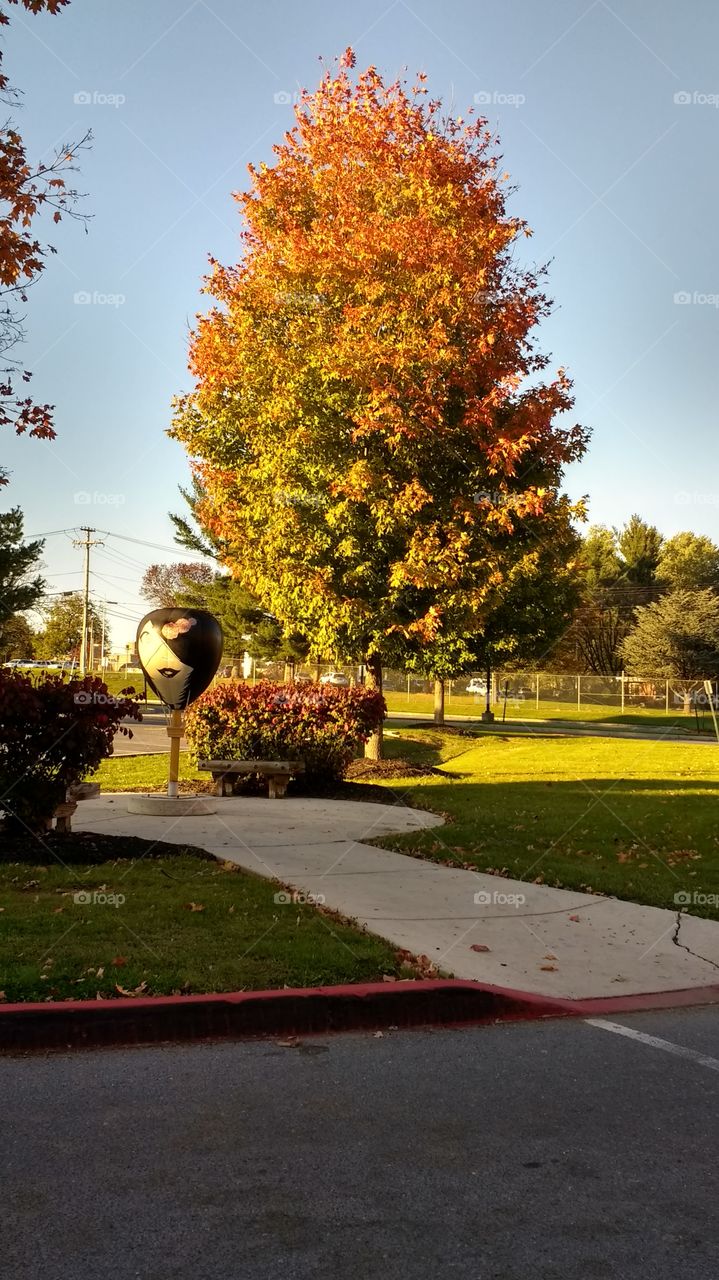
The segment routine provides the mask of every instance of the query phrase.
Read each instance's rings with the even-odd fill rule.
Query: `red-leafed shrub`
[[[263,681],[253,687],[239,682],[220,683],[208,691],[189,708],[185,721],[186,737],[193,759],[232,759],[303,760],[307,778],[336,780],[343,776],[360,743],[365,742],[383,721],[386,709],[382,695],[374,690],[301,684],[284,686]]]
[[[94,677],[64,681],[59,677],[49,677],[35,683],[29,677],[0,668],[0,810],[4,810],[6,826],[35,831],[43,829],[59,804],[65,800],[68,788],[96,770],[102,760],[112,754],[114,736],[117,730],[131,737],[131,730],[120,723],[127,716],[139,721],[142,717],[132,689],[126,689],[120,697],[111,696],[102,680]]]

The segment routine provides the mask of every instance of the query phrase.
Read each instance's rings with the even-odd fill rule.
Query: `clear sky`
[[[59,251],[30,297],[23,362],[35,371],[33,392],[56,405],[58,438],[52,445],[3,436],[2,461],[13,473],[1,505],[21,504],[29,535],[87,524],[140,542],[111,537],[93,553],[95,596],[112,600],[113,640],[125,643],[145,608],[137,593],[143,565],[174,556],[138,543],[173,549],[168,510],[182,509],[176,486],[189,478],[184,451],[166,437],[172,395],[187,387],[186,348],[209,252],[223,261],[237,260],[239,220],[230,192],[247,186],[246,163],[271,159],[271,147],[292,123],[291,99],[301,85],[314,87],[326,62],[352,44],[360,68],[373,63],[387,76],[424,69],[430,90],[462,114],[476,100],[500,133],[505,164],[517,185],[512,210],[528,220],[536,233],[524,250],[527,262],[551,261],[549,289],[557,310],[543,328],[542,345],[575,378],[576,418],[595,432],[589,454],[566,477],[571,495],[589,494],[591,520],[619,525],[635,510],[670,534],[686,527],[719,540],[719,480],[715,478],[719,313],[719,64],[719,7],[714,0],[611,0],[493,0],[393,0],[323,0],[265,5],[233,0],[75,0],[57,17],[15,11],[5,40],[7,72],[26,97],[18,118],[33,157],[93,129],[96,138],[78,179],[91,220],[88,234],[70,220],[47,232]],[[51,591],[79,588],[81,559],[68,534],[47,539],[45,565]]]

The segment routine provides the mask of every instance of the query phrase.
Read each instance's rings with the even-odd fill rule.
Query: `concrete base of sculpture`
[[[134,814],[152,816],[173,817],[196,816],[207,816],[216,813],[217,805],[213,798],[186,794],[176,797],[160,794],[137,793],[129,796],[127,802],[127,811]]]

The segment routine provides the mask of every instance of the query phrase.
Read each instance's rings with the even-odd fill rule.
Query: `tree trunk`
[[[440,679],[435,679],[434,684],[434,723],[437,725],[444,725],[445,721],[445,688],[444,681]]]
[[[365,670],[365,687],[382,692],[382,665],[380,657],[373,655],[367,659]],[[365,745],[365,758],[378,760],[383,758],[383,728],[381,724],[377,731],[372,734]]]
[[[495,716],[491,708],[491,666],[488,662],[486,670],[486,705],[485,710],[482,714],[481,718],[483,722],[494,723]]]

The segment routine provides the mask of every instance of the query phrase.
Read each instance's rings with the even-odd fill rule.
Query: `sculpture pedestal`
[[[216,812],[217,806],[211,797],[188,795],[174,797],[163,794],[153,794],[139,793],[128,796],[127,811],[134,814],[152,816],[173,817],[196,816],[209,816]]]

